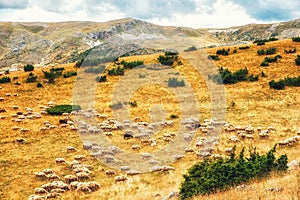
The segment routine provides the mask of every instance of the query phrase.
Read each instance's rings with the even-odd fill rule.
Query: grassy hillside
[[[34,189],[48,181],[36,179],[34,173],[50,167],[61,177],[73,173],[69,165],[57,165],[54,160],[60,157],[65,158],[67,162],[71,162],[75,155],[84,155],[88,158],[83,163],[90,165],[91,174],[91,180],[97,181],[101,186],[98,191],[86,194],[81,192],[69,191],[61,195],[61,199],[161,199],[173,191],[177,192],[183,179],[182,175],[195,163],[201,161],[195,153],[186,153],[184,157],[172,164],[176,171],[146,173],[134,176],[129,176],[126,182],[114,183],[114,176],[109,177],[105,173],[109,168],[95,159],[89,157],[89,152],[83,149],[81,138],[77,132],[59,125],[60,116],[51,116],[43,113],[41,118],[33,119],[26,118],[19,122],[14,122],[12,115],[19,111],[24,112],[29,107],[35,112],[41,112],[41,106],[47,106],[48,101],[54,101],[58,104],[72,104],[73,92],[76,77],[65,78],[61,77],[57,78],[54,84],[49,84],[44,81],[42,70],[49,70],[49,68],[37,68],[32,72],[38,76],[38,81],[42,83],[43,87],[37,88],[35,83],[26,83],[29,72],[12,72],[8,75],[11,79],[19,77],[10,83],[1,84],[0,95],[5,100],[0,102],[0,108],[7,110],[0,115],[7,117],[0,120],[1,125],[0,130],[0,199],[27,199],[29,195],[34,193]],[[287,76],[294,77],[300,75],[300,67],[295,65],[295,58],[300,52],[300,44],[289,40],[281,40],[267,43],[263,46],[249,45],[249,49],[241,50],[238,46],[206,49],[207,55],[215,54],[218,49],[230,48],[229,56],[220,56],[220,61],[214,61],[215,66],[227,68],[233,72],[246,67],[251,75],[259,75],[259,80],[255,82],[241,82],[230,85],[225,85],[226,99],[226,121],[236,126],[246,126],[261,127],[265,129],[270,126],[276,127],[276,131],[266,140],[259,139],[258,133],[254,132],[254,140],[244,140],[237,144],[238,151],[243,146],[248,147],[255,146],[259,152],[266,152],[281,140],[295,135],[300,128],[300,92],[299,87],[288,87],[284,90],[274,90],[269,88],[268,82],[272,80],[278,80]],[[137,107],[130,107],[130,117],[133,122],[137,116],[143,121],[150,122],[149,111],[155,103],[162,105],[169,121],[171,113],[176,115],[180,118],[173,119],[175,126],[164,129],[155,135],[157,146],[141,145],[139,152],[152,152],[161,148],[169,143],[163,140],[164,133],[177,131],[181,121],[181,110],[178,99],[169,89],[158,84],[148,84],[142,86],[131,95],[130,100],[137,103]],[[232,189],[205,197],[195,197],[195,199],[295,199],[299,198],[299,171],[295,171],[284,174],[274,174],[269,178],[261,180],[253,180],[250,184],[251,189],[242,191]],[[208,77],[201,77],[186,59],[186,54],[179,54],[180,65],[176,65],[174,69],[179,72],[192,87],[199,103],[200,115],[200,121],[211,118],[211,103],[207,85],[205,81]],[[105,114],[109,117],[113,117],[111,107],[113,91],[122,77],[118,76],[107,76],[107,82],[97,83],[95,98],[95,109],[101,114]],[[131,145],[140,144],[138,139],[123,140],[122,131],[112,131],[113,136],[105,136],[109,141],[123,149],[132,152]],[[275,47],[282,58],[266,67],[259,66],[266,56],[257,56],[257,50],[270,48]],[[277,154],[287,153],[289,161],[300,160],[300,143],[293,146],[284,148],[278,148]],[[219,144],[215,149],[215,153],[225,155],[224,149],[235,145],[228,142],[228,138],[235,134],[222,132],[219,138]],[[158,64],[157,58],[160,54],[153,55],[127,57],[119,59],[128,61],[143,60],[145,64]],[[55,66],[64,67],[66,71],[77,71],[80,75],[84,69],[76,68],[74,64]],[[46,120],[57,126],[49,130],[40,130]],[[264,190],[271,187],[284,188],[282,192],[269,192]],[[283,50],[297,48],[297,53],[285,54]],[[74,146],[78,152],[67,153],[67,146]],[[29,132],[22,132],[11,128],[15,126],[22,128],[28,128]],[[201,50],[189,52],[189,56],[198,56]],[[205,134],[198,130],[195,137],[205,137]],[[93,82],[96,75],[85,74]],[[17,142],[15,138],[25,138],[25,143]],[[116,170],[118,175],[126,175],[126,173]],[[113,68],[115,64],[109,63],[107,68]],[[193,141],[191,147],[198,151],[194,145],[197,141]],[[261,76],[262,70],[266,76]],[[11,92],[11,96],[5,95]],[[104,119],[98,119],[100,123]],[[13,108],[18,105],[18,109]],[[233,53],[234,48],[237,52]]]

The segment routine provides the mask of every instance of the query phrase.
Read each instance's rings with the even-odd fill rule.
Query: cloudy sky
[[[148,21],[158,24],[165,25],[187,26],[196,28],[211,27],[228,27],[236,25],[243,25],[251,23],[265,23],[285,21],[300,18],[300,0],[206,0],[0,0],[0,21],[43,21],[47,22],[68,21],[97,21],[101,22],[119,18],[130,17]]]

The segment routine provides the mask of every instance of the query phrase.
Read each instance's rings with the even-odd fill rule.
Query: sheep
[[[36,178],[43,180],[47,179],[47,175],[43,172],[36,172],[35,175]]]
[[[225,153],[229,154],[233,152],[235,150],[231,147],[229,148],[225,148]]]
[[[74,155],[74,160],[78,160],[78,161],[82,160],[86,160],[86,156],[82,155],[76,155],[75,157]]]
[[[180,159],[186,157],[183,155],[177,155],[173,156],[173,157],[175,161],[180,160]]]
[[[11,93],[6,93],[6,96],[11,96]]]
[[[46,199],[55,199],[60,196],[62,196],[58,193],[54,192],[50,192],[50,193],[46,195]]]
[[[130,170],[130,167],[128,166],[121,166],[120,169],[122,171],[126,171]]]
[[[15,110],[19,109],[19,106],[15,105],[13,105],[13,109]]]
[[[6,110],[1,108],[0,111],[0,113],[2,113],[6,112]]]
[[[25,133],[30,131],[30,129],[26,128],[22,128],[20,129],[21,133]]]
[[[23,138],[16,138],[16,141],[19,143],[25,143],[27,141]]]
[[[104,132],[104,135],[108,137],[112,137],[113,136],[112,132]],[[124,137],[124,139],[125,139],[125,138]]]
[[[45,200],[46,198],[44,196],[34,195],[30,195],[28,199],[29,200]]]
[[[94,181],[89,181],[91,182],[86,182],[86,184],[90,190],[95,191],[96,191],[101,187],[99,183],[98,185],[98,183]]]
[[[127,175],[130,176],[132,176],[137,175],[143,173],[137,170],[129,170],[128,172],[127,170]]]
[[[269,132],[267,131],[263,131],[260,133],[259,134],[260,139],[268,139],[269,137]]]
[[[41,195],[46,194],[49,192],[43,188],[37,187],[39,188],[35,188],[34,191],[35,194],[43,194]]]
[[[68,175],[64,176],[64,179],[67,184],[71,184],[70,183],[78,180],[77,177],[78,176],[71,175]]]
[[[67,152],[69,153],[76,152],[78,150],[76,148],[71,146],[67,146]]]
[[[68,118],[64,118],[59,120],[59,124],[67,124],[68,122]]]
[[[17,126],[14,126],[13,125],[12,130],[19,130],[21,128]]]
[[[118,174],[113,170],[106,170],[105,173],[107,176],[113,176],[114,174],[114,176]]]
[[[5,99],[2,97],[0,97],[0,102],[3,102]]]
[[[269,131],[276,131],[276,129],[272,126],[270,126],[266,129]]]
[[[47,177],[49,181],[60,180],[60,177],[58,175],[54,174],[48,174]]]
[[[252,134],[246,134],[245,138],[250,140],[254,140],[254,138]]]
[[[56,164],[67,164],[66,160],[63,158],[56,158],[55,160]]]
[[[90,174],[86,172],[80,172],[76,173],[76,176],[78,180],[83,180],[90,179]]]
[[[236,142],[240,142],[240,141],[236,136],[232,136],[229,138],[229,142],[236,143]]]
[[[46,175],[51,174],[53,174],[55,172],[51,169],[44,169],[42,172],[46,174]]]
[[[123,136],[123,138],[127,140],[128,139],[134,138],[132,137],[134,136],[130,133],[124,133]]]
[[[128,180],[128,178],[124,176],[120,175],[122,176],[115,176],[114,179],[115,182],[123,182],[127,180]]]
[[[140,148],[140,146],[138,145],[133,145],[130,147],[134,150],[139,150]]]
[[[185,152],[188,152],[186,153],[190,152],[194,153],[195,152],[192,148],[188,147],[186,149],[185,147]]]

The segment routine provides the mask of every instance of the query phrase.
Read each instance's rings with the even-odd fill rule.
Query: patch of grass
[[[184,87],[185,85],[185,84],[184,80],[179,80],[176,78],[169,78],[168,83],[168,87]]]
[[[46,110],[48,114],[53,115],[62,115],[64,113],[71,113],[73,111],[77,110],[81,110],[81,107],[78,105],[72,105],[65,104],[61,105],[57,105],[51,108],[49,108]]]

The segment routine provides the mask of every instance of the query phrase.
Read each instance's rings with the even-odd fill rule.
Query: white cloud
[[[245,0],[170,0],[166,1],[160,0],[90,0],[6,0],[0,0],[0,21],[43,21],[47,22],[64,21],[106,21],[120,18],[129,17],[140,19],[163,25],[186,26],[195,28],[206,27],[227,27],[252,23],[265,22],[274,22],[282,20],[290,20],[300,16],[300,0],[286,0],[283,5],[280,0],[255,0],[251,1]]]

